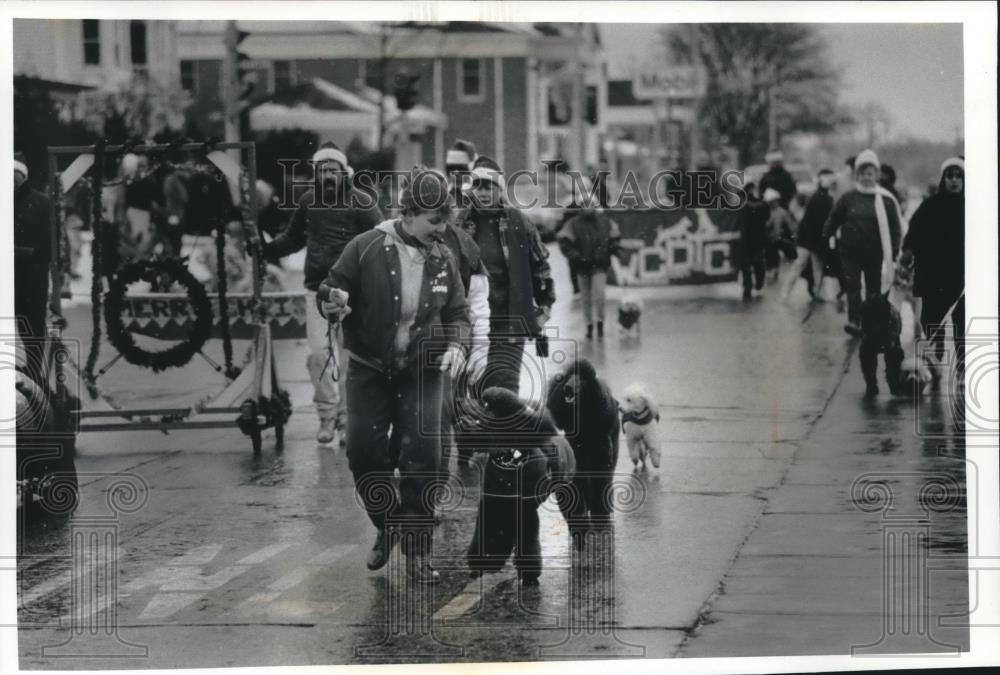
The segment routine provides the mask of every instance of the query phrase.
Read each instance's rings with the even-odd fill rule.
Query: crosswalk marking
[[[138,618],[141,620],[158,619],[164,619],[170,616],[198,600],[203,595],[200,593],[179,593],[163,594],[162,593],[154,596],[147,605]]]
[[[273,544],[247,556],[236,563],[238,565],[253,565],[261,563],[284,551],[291,546],[291,542]]]
[[[237,606],[235,611],[242,615],[259,613],[264,608],[272,604],[285,592],[299,585],[309,577],[323,567],[328,566],[348,553],[356,549],[358,545],[336,545],[321,552],[309,560],[306,564],[275,580],[268,587],[268,591],[257,593],[246,599]]]
[[[472,581],[455,596],[450,602],[435,613],[433,620],[447,621],[460,617],[477,604],[487,593],[510,577],[500,572],[485,575]]]
[[[213,561],[223,548],[222,544],[208,544],[199,547],[188,552],[169,561],[169,566],[206,565]]]
[[[19,597],[19,607],[24,608],[49,594],[69,585],[74,581],[75,569],[71,568],[24,591]],[[94,566],[94,551],[89,551],[86,558],[81,561],[74,561],[74,567],[83,567],[83,575],[78,579],[79,583],[84,583],[89,577]],[[114,559],[121,559],[123,554],[122,549],[117,549]]]

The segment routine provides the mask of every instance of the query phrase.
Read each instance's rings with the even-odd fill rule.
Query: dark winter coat
[[[782,166],[774,166],[761,178],[759,186],[759,191],[762,196],[769,187],[775,190],[781,195],[780,200],[781,205],[787,209],[797,192],[796,182],[791,174]]]
[[[914,259],[914,296],[921,297],[940,294],[951,299],[957,298],[964,289],[965,257],[965,205],[964,194],[954,194],[939,190],[936,194],[923,201],[911,218],[910,225],[902,246],[903,250],[912,252]]]
[[[349,242],[359,235],[372,229],[384,219],[376,203],[367,208],[358,208],[362,198],[355,195],[351,189],[327,201],[332,207],[325,207],[313,188],[304,193],[297,203],[297,208],[287,229],[264,247],[265,256],[285,257],[306,247],[306,257],[304,269],[304,287],[310,290],[316,290]]]
[[[328,298],[331,288],[348,291],[350,312],[343,320],[345,348],[368,365],[382,371],[388,371],[395,362],[395,339],[401,311],[401,267],[393,230],[395,221],[387,221],[378,227],[357,236],[349,242],[318,288],[317,304]],[[428,251],[425,263],[418,310],[410,330],[410,339],[406,356],[406,369],[422,366],[436,368],[447,345],[438,344],[430,348],[431,360],[421,360],[421,339],[435,337],[442,342],[465,344],[470,328],[468,307],[457,261],[445,245],[436,243]]]
[[[502,308],[494,314],[507,317],[519,323],[533,336],[541,330],[538,321],[540,308],[549,308],[555,301],[554,286],[548,261],[548,252],[535,227],[528,218],[515,208],[506,207],[499,209],[470,209],[461,226],[479,245],[484,258],[488,255],[477,234],[481,235],[480,228],[497,227],[507,274],[507,282],[502,289],[492,278],[490,282],[490,306],[493,313],[495,298],[504,298]]]
[[[823,239],[823,228],[834,205],[834,201],[828,190],[818,187],[806,204],[799,226],[797,240],[797,245],[814,253],[825,254],[828,249],[827,239]]]
[[[591,210],[585,210],[568,220],[558,233],[557,238],[561,250],[576,273],[588,275],[597,272],[607,272],[611,265],[611,256],[621,252],[621,235],[618,225],[604,213]]]
[[[50,203],[46,195],[31,188],[27,182],[14,192],[14,239],[16,263],[48,265],[52,257],[50,210]]]
[[[740,257],[746,259],[763,250],[768,241],[768,224],[770,217],[770,209],[768,205],[760,200],[749,198],[737,215],[737,225],[740,236]]]
[[[859,261],[879,261],[883,256],[874,199],[878,196],[884,200],[888,222],[891,246],[894,260],[900,246],[901,232],[900,217],[893,199],[879,195],[863,193],[853,188],[839,198],[833,208],[823,228],[823,240],[839,233],[838,250],[840,254]]]

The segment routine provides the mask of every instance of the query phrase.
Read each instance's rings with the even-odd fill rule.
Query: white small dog
[[[908,390],[918,395],[922,393],[926,385],[933,381],[933,374],[923,359],[908,357],[903,360],[900,369],[900,375],[901,385]]]
[[[647,455],[655,468],[660,468],[661,452],[659,442],[656,437],[657,425],[660,419],[658,408],[643,386],[638,384],[633,384],[626,388],[620,408],[622,415],[622,427],[625,435],[630,458],[637,469],[640,462],[645,469]]]
[[[620,337],[631,336],[639,337],[641,324],[640,323],[643,306],[642,299],[637,296],[629,294],[624,296],[620,303],[618,313],[619,333]]]

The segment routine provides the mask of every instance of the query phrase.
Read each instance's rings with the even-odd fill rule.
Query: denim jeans
[[[442,383],[442,372],[431,369],[384,372],[351,358],[346,373],[348,413],[346,452],[359,496],[372,523],[379,529],[394,525],[413,533],[412,544],[404,553],[423,553],[428,550],[433,529],[433,503],[430,491],[438,478],[441,458],[440,434]],[[400,471],[399,492],[397,496],[392,473],[397,467]]]

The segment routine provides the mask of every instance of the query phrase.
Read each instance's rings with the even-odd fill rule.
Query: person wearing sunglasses
[[[930,339],[936,360],[940,362],[944,354],[943,320],[951,313],[958,368],[962,369],[962,343],[964,335],[965,221],[964,177],[964,158],[952,157],[944,161],[941,167],[941,177],[936,193],[923,201],[914,213],[902,245],[901,265],[913,266],[913,296],[920,299],[920,320],[925,335]],[[939,369],[931,369],[936,381],[940,376]]]
[[[486,367],[477,387],[481,392],[495,385],[518,393],[521,361],[526,340],[541,335],[550,316],[555,295],[547,251],[536,228],[523,213],[506,202],[506,186],[501,167],[491,158],[480,156],[474,163],[468,197],[469,208],[460,226],[474,239],[480,249],[483,262],[489,276],[490,342]]]
[[[430,568],[429,553],[433,534],[432,485],[439,477],[442,380],[445,373],[455,378],[464,366],[464,352],[469,332],[469,309],[457,260],[442,241],[452,206],[447,180],[441,173],[415,166],[400,195],[402,217],[384,222],[350,241],[317,290],[317,302],[324,317],[342,324],[348,359],[346,378],[348,415],[346,452],[357,492],[378,532],[366,565],[373,571],[386,565],[392,546],[401,540],[409,581],[431,585],[439,580],[438,572]],[[393,471],[398,468],[400,475],[398,495],[394,486]]]

